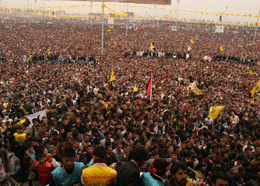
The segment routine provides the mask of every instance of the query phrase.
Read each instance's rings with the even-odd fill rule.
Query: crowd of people
[[[154,26],[148,25],[138,30],[129,30],[127,37],[124,30],[119,26],[105,32],[105,42],[104,53],[101,57],[101,25],[92,26],[79,22],[61,24],[60,21],[53,20],[53,24],[49,25],[32,23],[30,28],[15,22],[7,29],[1,22],[0,49],[4,60],[0,64],[1,133],[0,166],[0,185],[8,185],[9,178],[15,179],[19,184],[60,186],[91,185],[142,186],[183,186],[187,185],[238,186],[244,185],[253,186],[260,184],[260,124],[259,95],[249,93],[259,79],[257,75],[260,69],[257,63],[259,52],[252,44],[253,32],[238,28],[235,33],[229,29],[222,34],[211,30],[194,27],[181,28],[174,32],[165,25]],[[175,54],[189,54],[189,58],[181,57],[161,57],[151,54],[150,45],[153,41],[156,52],[165,52]],[[215,120],[208,117],[210,106],[225,106]],[[46,117],[37,116],[30,121],[27,116],[44,110],[48,113]],[[147,90],[151,73],[152,75],[152,96],[147,98]],[[198,96],[190,87],[193,83],[202,91]],[[147,57],[135,55],[137,51],[147,51]],[[204,60],[204,56],[212,56],[213,60]],[[113,69],[115,80],[109,81]],[[89,58],[96,63],[85,63]],[[259,43],[258,36],[255,43]],[[250,70],[256,73],[249,74]],[[219,50],[222,45],[223,51]]]

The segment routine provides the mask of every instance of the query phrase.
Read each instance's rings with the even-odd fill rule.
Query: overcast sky
[[[235,14],[241,14],[241,15],[253,13],[253,15],[257,15],[260,7],[260,0],[180,0],[179,10],[188,10],[204,12],[213,12],[218,13],[222,12],[226,13]],[[90,4],[89,0],[85,2],[83,1],[45,1],[37,0],[37,3],[35,5],[35,0],[0,0],[2,6],[16,7],[20,7],[27,6],[27,4],[31,5],[32,7],[37,6],[45,6],[65,5],[76,4]],[[140,4],[137,8],[129,7],[129,11],[134,12],[137,14],[157,15],[159,16],[166,15],[170,15],[174,17],[178,16],[176,12],[164,11],[159,9],[155,14],[155,10],[145,9],[139,8]],[[179,12],[179,18],[203,19],[208,20],[217,20],[218,18],[217,16],[209,14],[210,15],[203,15],[200,13],[195,13]],[[239,21],[244,22],[242,21],[256,22],[257,18],[252,17],[234,16],[228,16],[227,19],[229,21]],[[177,9],[177,0],[172,0],[172,5],[167,6],[163,6],[159,5],[156,7],[160,8],[173,9]],[[126,8],[122,7],[118,7],[110,6],[114,9],[119,12],[125,12]],[[90,11],[90,7],[87,6],[83,8],[81,7],[77,10]],[[101,11],[101,7],[93,7],[93,11],[97,12]],[[155,5],[144,5],[148,7],[151,6],[153,7]],[[223,21],[227,20],[223,16]],[[136,5],[134,4],[128,4],[131,5]]]

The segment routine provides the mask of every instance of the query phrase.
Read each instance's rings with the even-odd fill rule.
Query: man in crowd
[[[148,150],[144,147],[142,146],[138,146],[140,147],[136,147],[132,152],[131,157],[132,158],[129,162],[122,164],[118,170],[117,181],[117,186],[131,186],[140,185],[141,180],[141,176],[140,173],[144,167],[145,163],[149,158],[149,154]]]
[[[84,164],[80,162],[76,162],[75,154],[75,150],[71,148],[68,148],[64,150],[63,157],[62,157],[64,163],[53,171],[51,173],[52,178],[50,184],[48,185],[52,186],[63,185],[80,186],[81,184],[81,179],[82,171],[84,168]]]
[[[114,185],[116,180],[117,172],[111,168],[107,166],[106,161],[107,157],[106,155],[106,151],[104,147],[96,147],[93,152],[93,162],[94,162],[93,166],[87,168],[83,170],[82,175],[82,184],[87,186],[90,185],[98,185],[109,186]]]

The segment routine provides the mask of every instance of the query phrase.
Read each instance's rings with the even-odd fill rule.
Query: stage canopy
[[[146,4],[150,4],[165,5],[171,5],[171,0],[103,0],[103,2],[109,2],[124,3],[131,3]],[[102,2],[102,0],[47,0],[48,1],[85,1],[98,2]],[[47,1],[45,0],[43,0],[45,1]]]

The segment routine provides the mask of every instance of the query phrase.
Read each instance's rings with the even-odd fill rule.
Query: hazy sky
[[[239,14],[243,15],[252,13],[254,15],[258,14],[260,6],[260,0],[180,0],[179,10],[188,10],[204,12],[213,12],[218,13],[222,12],[226,13],[226,6],[227,8],[227,13],[234,14]],[[27,6],[29,3],[33,8],[35,5],[35,0],[0,0],[1,6],[18,7]],[[217,20],[220,18],[212,14],[207,15],[199,13],[179,12],[179,18],[203,19],[208,20]],[[83,1],[45,1],[37,0],[36,6],[44,6],[66,5],[75,4],[90,4],[89,0],[85,2]],[[129,7],[129,11],[134,12],[137,14],[157,15],[159,16],[166,15],[170,15],[170,11],[157,10],[155,14],[155,10],[145,9],[139,8],[140,4],[137,8]],[[228,21],[241,21],[256,22],[257,18],[252,17],[234,16],[227,16]],[[172,0],[172,5],[167,6],[163,6],[159,5],[156,7],[160,8],[173,9],[177,9],[177,0]],[[118,7],[110,6],[114,9],[119,12],[126,11],[126,8],[116,6]],[[90,7],[87,6],[83,8],[81,7],[77,10],[90,11]],[[93,7],[93,11],[97,12],[101,11],[101,7]],[[175,17],[177,16],[176,12],[172,12],[171,16]],[[227,19],[223,16],[223,22]],[[155,5],[144,5],[150,7]],[[128,5],[134,5],[133,3]]]

